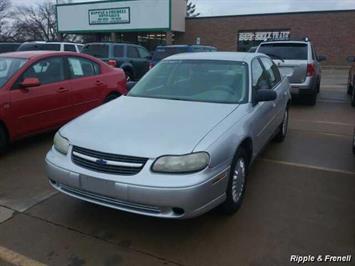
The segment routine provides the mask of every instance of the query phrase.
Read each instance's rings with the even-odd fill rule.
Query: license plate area
[[[96,178],[91,177],[84,175],[80,175],[80,188],[87,191],[103,195],[111,196],[115,196],[115,183],[112,181]]]

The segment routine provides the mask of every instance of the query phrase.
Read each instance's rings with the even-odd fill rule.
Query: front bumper
[[[150,171],[150,166],[146,165],[142,171],[138,175],[144,175],[144,180],[153,180],[158,179],[164,176],[165,180],[171,179],[172,185],[177,177],[181,180],[196,180],[196,184],[189,183],[187,186],[179,185],[168,186],[165,182],[164,186],[159,186],[152,181],[152,186],[145,184],[131,183],[139,178],[126,177],[104,174],[81,168],[68,161],[68,156],[63,156],[52,149],[47,155],[46,160],[46,172],[52,186],[59,191],[76,198],[108,207],[138,214],[164,218],[169,218],[184,219],[198,216],[208,211],[222,203],[226,198],[225,192],[228,180],[229,167],[221,167],[214,169],[206,169],[200,173],[185,175],[167,175],[157,174]]]

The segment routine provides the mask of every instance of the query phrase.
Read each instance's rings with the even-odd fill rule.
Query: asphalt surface
[[[270,143],[251,169],[245,202],[239,212],[233,216],[224,216],[214,211],[193,220],[175,221],[138,216],[79,201],[57,193],[49,186],[44,171],[44,157],[52,142],[53,132],[21,141],[13,145],[11,151],[0,159],[0,265],[38,265],[42,264],[75,266],[88,265],[243,265],[259,266],[296,265],[290,262],[291,255],[353,255],[352,261],[343,263],[310,263],[306,265],[355,265],[355,158],[351,151],[352,134],[355,123],[355,109],[350,106],[349,98],[346,94],[346,70],[328,70],[324,72],[320,96],[315,107],[305,106],[299,103],[291,104],[289,134],[284,144]]]

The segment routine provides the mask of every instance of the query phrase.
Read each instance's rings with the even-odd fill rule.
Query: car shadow
[[[2,155],[0,155],[0,158],[11,157],[15,155],[28,153],[29,156],[31,156],[32,152],[36,153],[37,152],[45,151],[45,152],[49,150],[52,144],[53,136],[54,138],[55,131],[51,131],[49,132],[43,133],[33,136],[28,137],[23,139],[21,139],[10,144],[7,151]]]

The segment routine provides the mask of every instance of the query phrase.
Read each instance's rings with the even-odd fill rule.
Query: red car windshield
[[[22,66],[26,63],[27,59],[19,58],[12,58],[0,57],[0,89]]]

